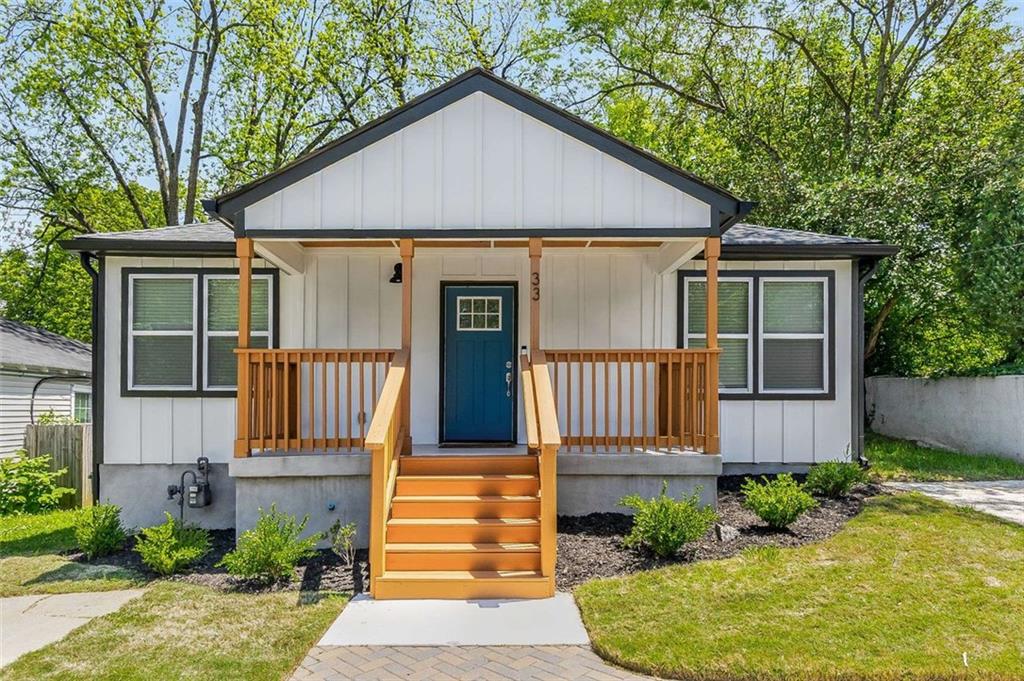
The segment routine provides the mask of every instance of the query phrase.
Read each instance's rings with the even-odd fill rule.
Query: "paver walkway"
[[[22,655],[61,639],[69,633],[94,618],[117,610],[124,604],[143,593],[141,589],[49,595],[35,595],[0,598],[0,666],[7,665]]]
[[[1002,481],[940,482],[899,482],[885,483],[891,488],[921,492],[926,495],[957,506],[968,506],[980,511],[1017,523],[1024,525],[1024,480],[1002,480]]]
[[[344,680],[391,681],[400,679],[406,681],[541,681],[638,681],[651,678],[609,666],[586,646],[409,646],[395,647],[373,646],[319,646],[313,648],[292,677],[292,681],[339,681]]]

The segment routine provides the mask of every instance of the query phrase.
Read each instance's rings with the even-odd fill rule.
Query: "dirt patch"
[[[769,545],[784,547],[792,547],[823,540],[835,534],[853,517],[861,511],[867,498],[881,493],[881,488],[875,485],[860,485],[847,498],[836,500],[818,498],[819,506],[803,515],[789,529],[781,531],[771,529],[753,513],[742,506],[743,497],[731,480],[720,486],[718,498],[719,529],[713,529],[702,539],[685,548],[674,559],[661,559],[647,552],[640,552],[625,548],[621,542],[632,526],[631,516],[613,513],[599,513],[576,517],[560,516],[558,520],[556,581],[557,589],[568,590],[591,579],[624,575],[674,564],[725,558],[735,555],[747,547]]]
[[[210,532],[211,550],[197,563],[184,572],[167,579],[202,585],[226,591],[262,592],[267,591],[287,591],[361,593],[368,587],[368,555],[366,550],[357,551],[355,564],[347,567],[338,555],[329,550],[318,550],[315,556],[303,561],[296,567],[293,580],[270,585],[237,579],[227,574],[225,569],[217,566],[225,554],[235,547],[235,530],[214,530]],[[89,560],[80,552],[75,551],[65,554],[69,560],[88,566],[107,567],[133,570],[145,578],[153,580],[161,578],[143,563],[138,553],[134,550],[135,538],[130,537],[124,548],[113,554]]]

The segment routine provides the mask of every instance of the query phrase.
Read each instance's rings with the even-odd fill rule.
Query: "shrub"
[[[80,550],[90,559],[110,554],[122,548],[127,538],[126,534],[120,520],[120,509],[117,505],[101,504],[83,510],[76,520],[75,529],[75,536]]]
[[[273,504],[269,512],[260,511],[260,516],[255,526],[242,534],[237,543],[236,549],[226,554],[218,565],[225,567],[230,575],[266,582],[273,582],[291,579],[298,560],[312,556],[320,536],[316,535],[304,539],[300,537],[308,522],[308,515],[299,523],[294,516],[278,512]]]
[[[866,481],[866,475],[858,464],[850,462],[828,461],[811,467],[806,480],[804,487],[810,493],[832,498],[838,498],[846,495],[854,485]]]
[[[332,551],[342,559],[344,565],[348,567],[352,566],[355,561],[355,548],[354,541],[356,534],[356,524],[352,522],[342,525],[339,519],[332,525],[328,532],[328,538],[331,544]]]
[[[777,475],[772,481],[762,476],[763,484],[748,478],[742,485],[741,490],[745,496],[744,506],[751,510],[771,527],[778,529],[786,528],[802,514],[818,504],[788,473]]]
[[[715,511],[709,507],[700,508],[699,489],[689,497],[682,497],[677,500],[667,495],[668,481],[663,481],[661,493],[658,497],[646,500],[637,495],[630,495],[622,498],[619,503],[635,511],[632,529],[623,542],[630,547],[646,546],[661,558],[674,555],[684,544],[695,541],[703,536],[717,519]]]
[[[181,523],[170,514],[165,512],[166,520],[163,524],[143,529],[136,543],[135,549],[139,554],[143,562],[155,572],[164,576],[176,573],[196,562],[210,550],[210,537],[207,531],[198,527]]]
[[[26,450],[20,450],[14,457],[0,459],[0,515],[10,515],[26,513],[33,514],[55,509],[63,496],[74,492],[72,488],[59,487],[56,482],[57,478],[66,473],[67,468],[55,472],[50,470],[50,456],[28,457]]]

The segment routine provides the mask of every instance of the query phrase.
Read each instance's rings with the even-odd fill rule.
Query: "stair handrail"
[[[542,575],[549,579],[552,596],[554,592],[557,543],[557,456],[561,441],[555,401],[545,354],[543,350],[535,350],[530,358],[532,378],[531,387],[534,394],[534,405],[539,457],[539,469],[541,504],[541,561]]]
[[[539,427],[533,377],[533,367],[528,353],[524,348],[519,357],[520,371],[527,441],[528,450],[532,453],[539,450]]]
[[[370,572],[370,591],[372,595],[377,579],[385,573],[385,551],[387,523],[396,484],[398,468],[398,460],[408,424],[403,423],[401,401],[408,375],[409,350],[403,349],[396,352],[389,369],[372,419],[365,440],[365,446],[371,456],[371,492],[369,554]]]

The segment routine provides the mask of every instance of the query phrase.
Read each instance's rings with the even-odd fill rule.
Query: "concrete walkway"
[[[61,639],[72,631],[96,617],[109,614],[143,593],[141,589],[50,595],[36,595],[0,598],[0,666],[7,665],[22,655],[38,649]]]
[[[572,595],[558,592],[553,598],[525,600],[406,600],[376,601],[364,595],[353,599],[296,670],[292,681],[325,681],[359,679],[381,681],[395,679],[454,680],[532,680],[537,679],[599,681],[636,680],[645,678],[607,665],[590,649],[589,640]]]
[[[1004,480],[998,481],[948,482],[898,482],[886,483],[886,486],[896,489],[921,492],[926,495],[953,505],[970,507],[982,512],[1013,522],[1024,525],[1024,480]]]

